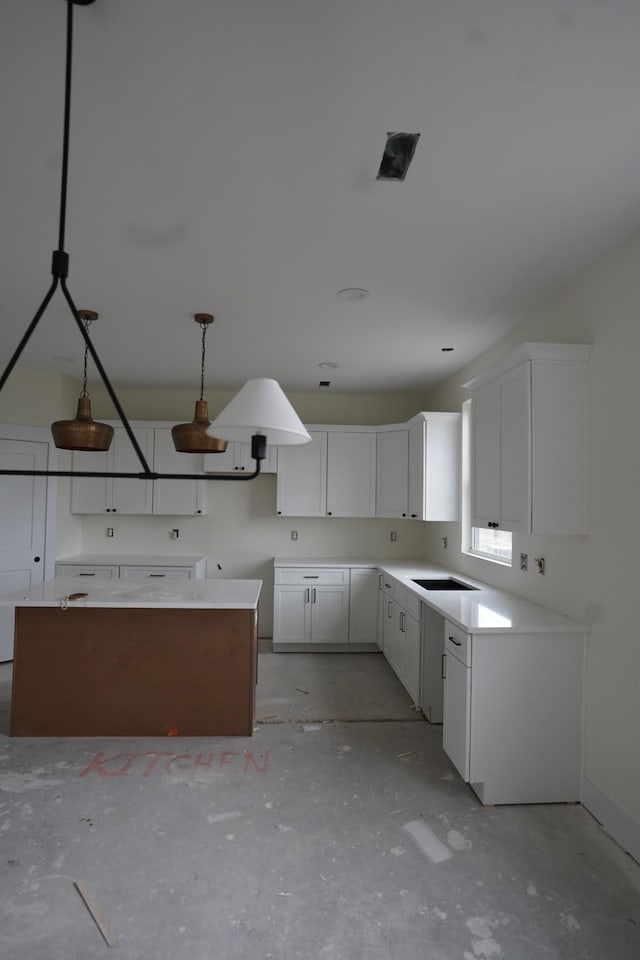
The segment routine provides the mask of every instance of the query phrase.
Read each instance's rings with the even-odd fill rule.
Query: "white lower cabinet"
[[[420,690],[420,706],[426,718],[432,723],[443,723],[443,685],[444,649],[444,617],[427,604],[423,602],[422,607],[421,685]]]
[[[354,566],[338,567],[274,567],[274,582],[273,648],[275,652],[303,650],[375,652],[381,642],[379,630],[380,575],[376,567]]]
[[[288,646],[312,644],[318,645],[347,644],[349,639],[349,609],[350,575],[349,568],[296,568],[292,569],[276,569],[274,579],[274,617],[273,648],[277,653]]]
[[[384,598],[382,628],[383,636],[383,652],[390,665],[415,703],[419,704],[420,696],[421,651],[421,601],[393,578],[384,576]]]
[[[204,579],[206,575],[206,557],[179,556],[162,558],[158,557],[122,555],[111,556],[87,554],[61,558],[55,563],[55,577],[81,577],[90,582],[91,578],[100,579],[154,580],[169,579]]]
[[[377,569],[352,567],[350,573],[349,635],[349,641],[350,645],[378,643],[378,606],[379,584],[380,575]]]
[[[445,620],[445,658],[443,748],[460,774],[484,804],[574,802],[580,800],[583,678],[585,639],[582,632],[467,634]]]

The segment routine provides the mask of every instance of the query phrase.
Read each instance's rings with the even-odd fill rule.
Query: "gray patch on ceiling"
[[[402,181],[404,180],[413,157],[420,133],[399,133],[389,132],[387,136],[385,147],[376,180],[385,180]]]

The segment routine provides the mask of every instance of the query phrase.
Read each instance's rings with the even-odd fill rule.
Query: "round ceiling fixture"
[[[345,288],[337,292],[337,296],[341,299],[348,302],[363,300],[369,297],[369,291],[362,288]]]

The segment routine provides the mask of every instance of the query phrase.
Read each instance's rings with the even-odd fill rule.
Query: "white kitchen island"
[[[169,580],[140,582],[60,578],[0,597],[0,605],[15,607],[15,640],[10,733],[14,736],[252,736],[257,668],[257,607],[262,583],[258,580]]]

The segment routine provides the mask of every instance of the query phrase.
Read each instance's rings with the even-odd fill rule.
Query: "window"
[[[474,527],[472,531],[471,544],[471,552],[477,555],[505,563],[512,564],[512,533],[508,531],[497,530]]]

